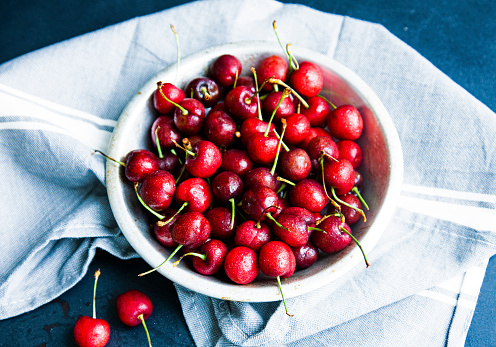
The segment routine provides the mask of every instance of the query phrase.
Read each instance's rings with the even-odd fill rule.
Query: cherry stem
[[[270,213],[266,213],[265,215],[270,219],[279,227],[287,231],[289,231],[289,229],[281,225]]]
[[[296,70],[300,69],[299,68],[299,65],[296,59],[289,51],[290,44],[287,44],[286,47],[287,54],[289,58],[290,65]]]
[[[150,270],[145,272],[138,275],[140,277],[147,275],[155,271],[170,260],[183,246],[182,244],[179,244],[171,254],[160,264],[156,267]]]
[[[175,85],[177,82],[179,73],[180,55],[180,48],[178,35],[174,28],[174,27],[171,23],[170,27],[174,34],[176,42],[177,54],[176,74],[175,79]]]
[[[183,165],[179,174],[175,181],[176,183],[177,184],[180,180],[185,171],[186,166],[184,165]],[[186,155],[185,159],[189,158],[188,157],[188,153],[186,153]]]
[[[141,314],[136,318],[139,318],[141,321],[146,333],[148,341],[150,347],[152,347],[151,341],[148,329],[145,322],[144,316],[145,315]]]
[[[312,227],[308,227],[308,231],[309,230],[319,231],[324,233],[326,234],[328,233],[324,230],[320,228]]]
[[[170,149],[170,152],[177,157],[180,164],[184,164],[183,163],[181,159],[178,155],[174,148]]]
[[[95,280],[94,282],[93,299],[93,319],[96,319],[96,305],[95,303],[96,299],[96,292],[98,279],[101,273],[99,268],[97,270],[94,275]]]
[[[285,141],[282,141],[282,145],[286,152],[289,152],[290,150],[288,146],[283,142]],[[277,138],[280,139],[281,139],[281,137],[275,129],[273,131]]]
[[[165,225],[170,223],[184,208],[190,204],[188,202],[184,202],[182,205],[173,216],[168,219],[167,221],[163,222],[164,224]]]
[[[357,239],[347,230],[342,226],[340,226],[339,229],[349,235],[357,245],[359,248],[364,258],[365,263],[367,268],[371,265],[370,264],[361,245]]]
[[[282,131],[281,136],[279,139],[278,145],[276,153],[276,157],[275,157],[273,165],[270,172],[272,176],[274,176],[276,169],[279,157],[280,154],[283,136],[284,136],[287,125],[287,123],[285,119],[283,119],[285,118],[281,119],[283,129],[282,127]]]
[[[158,132],[160,128],[159,126],[155,129],[155,133],[156,145],[159,158],[161,159],[163,158],[163,154],[161,148],[160,141],[158,136]]]
[[[230,228],[232,229],[234,228],[235,216],[236,209],[235,206],[236,204],[234,198],[229,199],[229,200],[231,203],[231,217]]]
[[[368,205],[363,198],[359,191],[357,187],[356,186],[352,188],[352,192],[355,193],[366,209],[369,210],[369,206]]]
[[[158,218],[160,219],[164,219],[165,217],[154,210],[145,203],[140,196],[138,192],[138,182],[135,182],[134,185],[135,191],[138,199],[143,206],[154,215]]]
[[[338,212],[341,212],[341,206],[332,199],[329,195],[327,191],[325,180],[324,171],[324,166],[323,164],[324,160],[322,155],[318,160],[320,164],[321,167],[322,183],[324,191],[327,197]]]
[[[278,285],[281,295],[282,299],[285,309],[287,315],[291,317],[293,317],[293,315],[289,314],[288,311],[286,303],[283,292],[282,287],[281,281],[279,276],[276,277],[278,284]]]
[[[98,153],[105,157],[105,158],[110,160],[121,165],[121,166],[125,167],[126,165],[125,163],[117,160],[113,158],[106,155],[106,154],[99,150],[94,150],[94,153]]]
[[[293,89],[288,85],[279,79],[273,78],[269,78],[269,82],[277,85],[281,85],[285,87],[286,88],[290,89],[291,93],[304,105],[304,107],[308,109],[309,107],[308,103]]]
[[[289,96],[290,90],[291,89],[286,88],[282,93],[282,95],[276,107],[272,113],[271,117],[267,125],[266,132],[265,130],[264,136],[267,137],[270,129],[270,124],[271,126],[274,117],[280,105],[285,98]]]
[[[287,184],[284,182],[283,181],[280,187],[277,191],[276,194],[278,194],[282,191],[287,187]],[[277,180],[280,177],[276,177]]]
[[[276,180],[286,183],[292,186],[293,186],[297,185],[293,182],[282,177],[278,176],[277,178],[276,176]]]
[[[238,71],[236,71],[235,76],[235,78],[232,89],[234,89],[236,87],[239,75],[238,77]]]
[[[195,157],[196,154],[190,150],[185,147],[184,147],[180,145],[173,139],[172,138],[172,142],[176,145],[175,146],[182,149],[188,154],[194,157]],[[185,140],[188,141],[187,139],[183,139],[183,143]]]
[[[320,153],[321,153],[321,157],[323,158],[326,157],[336,162],[339,162],[339,160],[330,155],[322,150]]]
[[[169,99],[164,93],[161,88],[162,84],[162,82],[157,82],[157,85],[159,92],[164,99],[175,106],[180,109],[183,115],[187,115],[188,113],[188,111],[183,107]]]
[[[318,97],[322,98],[325,101],[334,109],[338,108],[333,104],[333,103],[323,96],[322,95],[318,95]]]
[[[364,222],[366,222],[366,218],[365,214],[362,209],[359,208],[351,205],[338,198],[335,192],[335,188],[333,187],[331,187],[331,191],[333,196],[335,200],[339,203],[355,210],[363,216]]]
[[[255,91],[256,91],[255,95],[259,94],[259,89],[257,77],[255,68],[253,67],[251,67],[251,71],[253,75],[254,79],[255,87]],[[261,107],[260,98],[257,98],[257,105],[258,119],[262,121],[263,121],[262,113],[261,111]]]
[[[200,90],[201,93],[206,101],[210,100],[211,98],[210,94],[209,94],[207,89],[206,87],[202,87]]]
[[[176,267],[180,262],[183,258],[189,255],[195,256],[200,258],[204,261],[205,261],[207,257],[206,254],[203,254],[194,252],[190,252],[181,256],[178,260],[173,263],[173,267]]]

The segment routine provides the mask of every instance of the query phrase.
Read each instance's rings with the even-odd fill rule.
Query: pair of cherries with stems
[[[76,344],[81,347],[104,347],[109,341],[111,332],[110,327],[107,321],[103,319],[96,318],[96,291],[98,279],[101,273],[99,268],[94,274],[93,303],[93,317],[83,316],[77,320],[73,330],[73,333]],[[151,315],[153,310],[153,306],[149,297],[140,291],[133,289],[119,295],[116,300],[116,310],[119,318],[125,325],[132,326],[143,325],[148,341],[150,347],[152,346],[150,336],[145,322]]]

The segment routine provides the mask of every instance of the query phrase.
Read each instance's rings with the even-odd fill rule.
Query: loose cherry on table
[[[140,325],[144,327],[148,341],[150,347],[152,346],[148,329],[145,322],[151,315],[153,311],[153,304],[148,296],[140,291],[133,289],[119,295],[116,300],[116,311],[121,322],[128,326],[133,327]]]
[[[81,347],[102,347],[106,345],[110,337],[110,327],[107,321],[103,319],[96,319],[96,308],[95,301],[97,282],[101,272],[99,269],[95,273],[94,289],[93,296],[93,317],[85,316],[80,317],[76,322],[73,333],[76,344]]]

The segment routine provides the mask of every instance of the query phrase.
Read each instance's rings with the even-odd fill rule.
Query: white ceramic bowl
[[[363,150],[364,161],[360,169],[365,181],[363,195],[370,207],[365,224],[362,220],[353,226],[353,233],[360,242],[365,252],[369,253],[378,241],[393,213],[403,177],[403,158],[399,138],[393,123],[387,111],[377,96],[365,82],[349,69],[330,58],[309,50],[292,46],[292,52],[299,62],[309,60],[320,65],[324,74],[324,88],[321,94],[337,105],[348,103],[358,108],[364,120],[364,130],[358,142]],[[171,252],[155,240],[150,227],[154,217],[140,205],[131,183],[124,178],[122,167],[109,160],[107,164],[106,182],[110,204],[118,225],[133,248],[152,268],[160,264]],[[143,148],[151,149],[150,128],[155,117],[151,96],[156,89],[156,82],[174,82],[176,75],[176,63],[157,74],[135,95],[121,114],[110,141],[107,155],[120,160],[131,150]],[[173,282],[202,294],[227,300],[261,302],[282,300],[275,278],[260,276],[249,285],[238,285],[220,276],[203,276],[193,271],[185,261],[173,268],[175,257],[157,270]],[[333,281],[357,265],[365,266],[362,255],[358,247],[353,243],[344,250],[334,255],[322,255],[316,263],[308,269],[296,271],[290,278],[282,280],[283,290],[286,299],[312,291]],[[283,53],[277,42],[241,42],[213,47],[193,54],[181,60],[177,86],[183,88],[191,79],[205,74],[211,62],[223,54],[233,54],[243,63],[243,74],[251,75],[250,68],[267,55]]]

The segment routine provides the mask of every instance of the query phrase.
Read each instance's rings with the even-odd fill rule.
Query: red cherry
[[[288,68],[288,64],[286,60],[281,57],[277,55],[273,55],[265,58],[259,63],[256,69],[257,80],[258,80],[260,84],[269,78],[279,79],[284,82],[287,77]],[[266,83],[263,88],[265,90],[271,90],[274,86],[270,83]]]
[[[161,94],[158,88],[160,88],[167,98],[175,103],[178,103],[186,97],[184,91],[170,83],[163,83],[159,82],[157,90],[153,93],[153,101],[154,107],[159,113],[164,114],[172,114],[176,106],[165,99]]]
[[[325,232],[317,230],[313,231],[311,238],[312,243],[322,251],[326,253],[335,253],[345,248],[352,242],[352,238],[346,233],[339,229],[344,227],[351,235],[351,230],[348,224],[342,222],[340,218],[335,216],[328,216],[317,226]]]
[[[335,161],[331,161],[324,163],[324,180],[327,186],[332,187],[337,195],[343,195],[350,191],[353,187],[355,182],[355,177],[354,170],[352,165],[347,159],[341,159],[337,162]]]
[[[236,79],[240,76],[242,69],[242,65],[240,61],[233,55],[226,54],[220,56],[211,64],[209,69],[211,77],[221,86],[225,87],[229,87],[233,85]]]
[[[316,181],[312,179],[306,179],[297,183],[291,190],[289,194],[289,199],[291,203],[295,206],[301,207],[315,213],[322,211],[329,201],[321,184]]]
[[[181,135],[174,123],[174,118],[168,115],[157,117],[157,119],[153,122],[151,129],[151,138],[154,146],[157,147],[157,137],[158,139],[162,150],[169,150],[175,148],[175,142],[179,142],[181,139]]]
[[[341,140],[336,143],[339,150],[339,156],[340,158],[349,160],[352,164],[355,170],[361,166],[363,159],[363,155],[360,146],[356,142],[349,140]]]
[[[318,96],[307,98],[307,102],[309,106],[308,108],[302,108],[301,113],[307,117],[310,122],[311,127],[323,127],[326,121],[328,114],[330,110],[329,105],[324,99]]]
[[[162,211],[168,208],[172,202],[176,188],[175,178],[169,172],[162,170],[157,170],[146,177],[139,188],[139,194],[144,203],[152,209],[156,211]]]
[[[132,182],[142,182],[146,176],[155,171],[159,169],[159,160],[155,154],[147,150],[142,149],[138,150],[134,150],[130,152],[126,155],[125,175],[128,180]]]
[[[262,165],[267,165],[273,162],[276,157],[279,141],[275,134],[270,133],[266,136],[262,133],[254,133],[249,139],[247,145],[247,151],[249,156],[253,162]]]
[[[185,162],[186,170],[193,176],[201,178],[207,178],[215,174],[215,173],[220,167],[222,163],[222,156],[218,147],[210,141],[202,140],[193,146],[191,152],[194,154],[188,156]]]
[[[180,109],[178,106],[174,112],[174,123],[179,131],[183,134],[187,135],[191,135],[199,133],[202,129],[205,118],[205,109],[203,105],[198,100],[191,98],[186,98],[179,102]]]
[[[247,220],[238,226],[235,232],[234,238],[234,242],[236,246],[244,246],[258,252],[264,244],[271,240],[271,232],[268,226],[263,223],[257,223],[251,220]]]
[[[96,318],[96,312],[95,299],[97,282],[100,274],[99,268],[95,273],[94,291],[93,300],[93,317],[85,316],[80,317],[76,322],[73,333],[76,344],[81,347],[102,347],[106,345],[110,337],[110,327],[106,320]]]
[[[175,194],[175,201],[180,204],[184,204],[187,203],[187,207],[186,205],[184,210],[189,212],[194,211],[202,213],[208,209],[212,203],[213,199],[213,195],[211,187],[207,182],[200,178],[190,178],[180,183],[177,187]]]
[[[287,117],[286,120],[287,125],[284,138],[285,143],[289,145],[297,145],[303,141],[308,135],[310,131],[311,124],[308,118],[302,114],[297,113],[293,113],[293,114]]]
[[[224,270],[227,276],[234,282],[238,284],[247,284],[253,281],[258,275],[260,271],[257,254],[250,248],[242,246],[236,246],[227,253],[224,263]]]
[[[327,123],[329,131],[335,138],[342,140],[354,140],[358,139],[361,135],[363,128],[363,120],[358,110],[354,106],[348,105],[345,105],[338,107],[329,113],[327,119]]]
[[[290,83],[294,90],[299,94],[305,97],[311,97],[315,96],[321,92],[324,83],[323,76],[321,69],[315,64],[311,62],[305,61],[299,64],[299,68],[292,73],[290,77]]]
[[[116,311],[121,322],[130,327],[134,327],[142,324],[145,330],[150,347],[151,345],[150,336],[145,322],[151,315],[153,311],[153,306],[149,297],[140,291],[133,289],[119,295],[116,300]]]
[[[258,116],[258,104],[257,97],[254,92],[250,87],[244,86],[237,86],[230,90],[227,94],[224,101],[225,106],[225,110],[229,115],[238,120],[243,120],[256,117]]]

